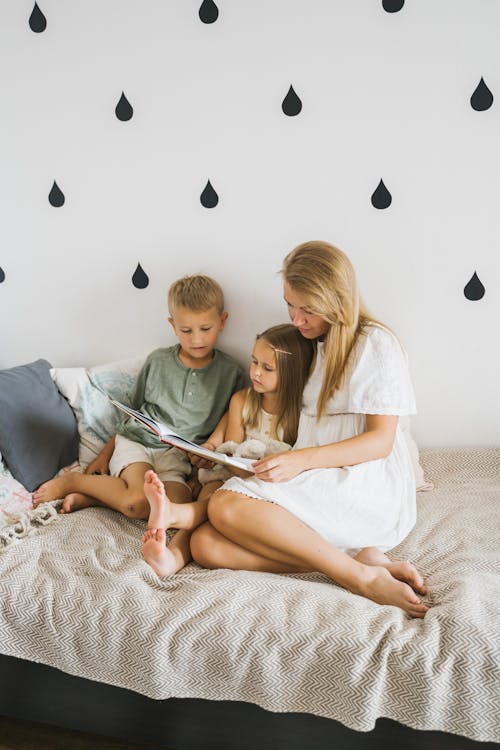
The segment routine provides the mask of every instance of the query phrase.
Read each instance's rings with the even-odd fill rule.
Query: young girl
[[[415,401],[404,352],[394,333],[371,317],[360,300],[355,275],[349,259],[338,249],[324,242],[309,242],[299,246],[286,257],[283,268],[285,301],[293,324],[304,338],[316,343],[315,366],[305,389],[297,440],[293,450],[266,457],[254,464],[256,475],[246,479],[234,477],[212,495],[209,504],[209,521],[196,529],[191,538],[191,551],[195,560],[204,566],[277,572],[320,571],[353,592],[380,603],[398,606],[414,617],[424,617],[427,609],[419,597],[427,592],[419,572],[408,562],[391,562],[384,552],[398,545],[412,529],[416,518],[415,479],[408,450],[397,417],[415,412]]]
[[[239,391],[232,397],[227,414],[204,445],[209,448],[254,457],[290,450],[297,437],[301,405],[301,397],[310,369],[313,353],[312,344],[300,334],[292,324],[273,326],[257,336],[252,353],[250,368],[251,387]],[[208,499],[230,474],[224,467],[218,466],[211,470],[204,467],[204,462],[193,457],[193,463],[201,467],[198,472],[203,486],[196,502],[179,504],[169,500],[160,481],[153,471],[146,473],[144,490],[151,509],[148,522],[148,530],[143,537],[143,551],[145,559],[159,575],[173,574],[190,560],[186,550],[165,547],[165,529],[170,528],[192,530],[207,518]]]

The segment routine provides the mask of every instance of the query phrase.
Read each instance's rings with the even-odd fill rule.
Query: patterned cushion
[[[105,443],[115,434],[120,418],[119,413],[106,397],[93,383],[95,383],[112,397],[125,403],[130,403],[130,395],[137,375],[146,357],[141,356],[88,368],[52,368],[51,373],[52,377],[61,393],[66,397],[76,414],[80,436],[79,462],[84,467],[96,457]]]

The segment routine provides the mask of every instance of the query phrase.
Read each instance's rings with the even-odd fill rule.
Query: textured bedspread
[[[250,701],[272,711],[306,712],[332,718],[358,730],[370,730],[380,715],[415,728],[448,731],[480,740],[500,741],[500,449],[422,451],[423,464],[436,489],[418,495],[419,520],[413,533],[390,556],[414,561],[426,577],[432,608],[424,620],[412,620],[395,607],[382,607],[345,591],[318,574],[281,576],[255,573],[203,570],[193,563],[176,576],[161,581],[142,560],[140,539],[145,523],[132,522],[106,509],[89,509],[63,517],[0,553],[0,652],[50,665],[68,673],[134,690],[153,698],[184,697]]]

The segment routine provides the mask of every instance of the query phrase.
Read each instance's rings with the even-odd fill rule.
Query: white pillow
[[[129,404],[132,389],[136,378],[145,360],[145,355],[87,368],[52,368],[51,375],[59,390],[68,401],[76,414],[80,437],[79,460],[81,466],[85,467],[95,458],[108,440],[115,434],[121,418],[120,413],[99,389],[94,386],[92,380],[111,397]]]

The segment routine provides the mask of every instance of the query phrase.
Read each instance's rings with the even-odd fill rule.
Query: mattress
[[[412,533],[389,557],[411,560],[425,576],[431,608],[424,620],[413,620],[395,607],[381,606],[346,591],[319,574],[284,575],[222,570],[204,570],[193,562],[175,576],[159,579],[142,559],[141,538],[146,522],[130,520],[105,508],[92,508],[59,517],[0,551],[0,653],[53,666],[69,674],[133,690],[154,699],[178,697],[247,701],[274,712],[302,712],[332,718],[358,731],[370,731],[380,715],[417,729],[446,731],[483,741],[500,741],[499,703],[500,687],[500,448],[422,449],[420,458],[435,489],[418,495],[418,522]]]

